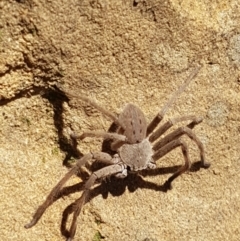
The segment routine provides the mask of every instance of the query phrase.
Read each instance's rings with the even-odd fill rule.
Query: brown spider
[[[117,117],[115,115],[99,106],[96,103],[85,97],[71,93],[67,93],[67,95],[79,98],[85,101],[100,111],[105,115],[111,118],[118,127],[116,133],[90,131],[86,132],[81,135],[73,135],[72,137],[79,139],[83,139],[86,137],[100,137],[113,140],[111,144],[111,149],[117,153],[112,156],[104,152],[92,152],[83,156],[76,163],[52,190],[43,204],[39,206],[30,223],[26,224],[24,228],[30,228],[36,224],[46,210],[56,199],[62,190],[64,184],[74,175],[78,173],[79,169],[89,161],[99,161],[105,164],[106,166],[92,173],[84,185],[83,192],[80,198],[76,200],[71,210],[73,217],[69,232],[68,233],[67,241],[73,240],[76,231],[77,219],[89,193],[96,180],[113,175],[120,178],[124,178],[128,175],[128,171],[136,172],[145,169],[154,169],[156,166],[156,161],[172,150],[180,146],[186,163],[168,179],[163,186],[167,189],[171,189],[171,182],[180,175],[190,168],[190,162],[188,148],[185,142],[179,138],[183,135],[186,135],[196,143],[200,151],[201,165],[206,168],[211,165],[205,161],[205,155],[203,145],[197,136],[193,133],[192,129],[196,125],[200,123],[203,119],[192,116],[187,116],[171,119],[161,126],[154,132],[153,132],[164,116],[166,112],[176,99],[185,89],[192,79],[198,74],[200,67],[198,67],[191,74],[184,83],[167,102],[162,109],[148,125],[145,117],[143,113],[139,108],[132,104],[127,104],[122,113]],[[191,121],[187,126],[180,127],[164,137],[157,141],[155,141],[171,127],[175,124],[182,121]]]

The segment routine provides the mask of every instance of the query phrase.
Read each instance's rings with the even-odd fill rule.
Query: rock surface
[[[78,220],[78,228],[74,241],[116,240],[140,241],[231,240],[240,240],[240,176],[239,172],[240,160],[240,21],[239,2],[235,0],[224,0],[220,2],[184,0],[152,1],[136,0],[132,1],[82,0],[59,1],[35,0],[1,0],[0,5],[0,157],[1,178],[0,183],[0,220],[1,240],[65,240],[60,231],[61,220],[64,209],[81,195],[78,191],[55,202],[45,213],[37,225],[28,231],[24,227],[36,209],[45,199],[51,189],[67,171],[66,163],[74,157],[74,150],[69,138],[69,129],[81,133],[87,130],[107,130],[112,123],[93,108],[75,98],[68,101],[60,96],[54,89],[57,83],[89,96],[114,113],[120,113],[124,106],[130,102],[139,106],[145,112],[148,122],[152,119],[172,94],[198,64],[203,66],[197,77],[168,112],[164,121],[172,117],[192,114],[205,118],[194,130],[205,146],[207,160],[212,163],[209,169],[190,170],[174,181],[172,190],[166,193],[161,191],[161,186],[175,168],[183,163],[183,158],[180,150],[175,150],[158,161],[156,171],[139,176],[130,176],[124,180],[111,180],[103,183],[94,189],[91,200],[86,204]],[[94,150],[101,150],[101,140],[89,138],[79,143],[78,148],[84,154]],[[199,151],[195,145],[185,137],[190,149],[190,155],[193,163],[199,160]],[[78,177],[73,177],[68,185],[81,181]]]

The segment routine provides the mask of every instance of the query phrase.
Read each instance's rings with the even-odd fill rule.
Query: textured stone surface
[[[0,159],[1,178],[0,183],[0,227],[2,240],[64,240],[59,229],[63,210],[81,194],[76,192],[55,202],[46,212],[36,226],[28,230],[23,227],[30,219],[35,210],[43,201],[51,189],[68,170],[63,164],[74,153],[69,141],[68,129],[81,133],[86,130],[107,130],[111,123],[97,111],[74,98],[68,103],[51,90],[55,83],[64,83],[80,93],[90,96],[103,106],[118,114],[128,102],[138,105],[146,114],[148,121],[152,119],[171,95],[199,62],[203,65],[199,74],[167,114],[165,120],[174,116],[191,114],[204,117],[204,122],[195,128],[195,132],[204,143],[207,159],[212,164],[210,168],[184,174],[174,182],[172,190],[166,193],[161,191],[161,186],[171,173],[163,168],[179,165],[184,161],[180,150],[175,150],[159,161],[157,171],[141,177],[130,176],[124,180],[111,180],[94,189],[92,199],[85,206],[79,218],[75,241],[108,240],[150,241],[175,240],[240,240],[240,193],[239,188],[240,144],[240,46],[239,36],[240,15],[237,0],[211,1],[176,0],[162,1],[106,1],[72,0],[68,1],[26,0],[19,1],[1,0],[0,5]],[[79,144],[79,148],[82,153],[101,149],[101,140],[89,138]],[[196,145],[185,138],[189,145],[192,163],[199,160],[199,154]],[[75,183],[81,180],[75,176],[69,183]]]

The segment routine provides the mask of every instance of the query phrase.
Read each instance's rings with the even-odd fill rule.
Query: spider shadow
[[[150,189],[165,192],[166,190],[164,185],[159,185],[145,180],[139,175],[134,173],[130,173],[126,178],[122,179],[117,178],[113,176],[103,181],[98,185],[91,190],[87,200],[84,204],[88,203],[93,199],[100,195],[105,199],[107,199],[110,193],[113,196],[121,196],[127,189],[131,192],[135,192],[138,188],[145,189]],[[77,200],[73,202],[65,208],[62,214],[61,227],[61,232],[64,237],[69,237],[69,231],[67,228],[67,222],[70,216],[73,212]],[[77,192],[82,191],[84,192],[84,181],[79,183],[62,189],[61,193],[58,198]]]
[[[166,192],[168,191],[168,187],[165,186],[165,183],[161,185],[148,181],[143,179],[143,176],[149,176],[162,175],[176,172],[181,166],[176,165],[171,167],[163,168],[158,168],[151,170],[145,170],[138,173],[130,173],[126,178],[122,179],[117,178],[114,176],[102,181],[102,182],[91,190],[89,196],[87,200],[84,204],[88,203],[93,199],[100,195],[105,199],[107,199],[109,194],[113,196],[120,196],[128,189],[131,193],[135,192],[138,188],[143,189],[149,189],[157,191]],[[61,227],[61,232],[64,237],[69,237],[69,231],[67,228],[67,222],[70,216],[73,212],[77,200],[73,202],[65,208],[62,214]],[[79,183],[68,187],[64,187],[58,197],[58,199],[73,193],[78,192],[84,191],[84,181]],[[199,162],[194,164],[190,171],[196,171],[201,168],[201,163]]]
[[[69,102],[69,99],[65,93],[56,86],[47,87],[45,86],[34,86],[34,85],[22,90],[18,93],[15,94],[15,96],[8,99],[0,98],[0,106],[3,106],[16,100],[24,97],[26,98],[30,98],[34,96],[39,95],[43,98],[47,100],[52,106],[54,114],[53,118],[55,127],[57,131],[58,139],[58,143],[60,148],[66,155],[63,161],[63,165],[70,167],[69,166],[69,161],[71,157],[78,158],[82,157],[83,155],[77,148],[77,143],[75,140],[69,141],[69,137],[64,136],[63,131],[64,128],[63,113],[64,112],[63,105],[64,102]],[[46,79],[46,82],[51,81],[48,79]]]
[[[63,165],[69,168],[72,166],[69,162],[69,160],[73,157],[77,159],[81,158],[84,154],[80,152],[77,147],[77,141],[73,139],[70,140],[69,137],[65,136],[63,133],[64,126],[63,114],[64,110],[63,105],[64,102],[69,102],[69,99],[65,93],[60,89],[56,86],[54,88],[50,89],[41,96],[46,99],[52,104],[54,113],[53,120],[54,118],[54,125],[57,131],[58,137],[58,143],[60,148],[66,155],[63,161]]]

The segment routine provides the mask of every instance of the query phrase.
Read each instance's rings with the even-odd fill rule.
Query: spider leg
[[[81,135],[71,134],[71,137],[75,139],[79,139],[81,140],[87,137],[101,137],[105,139],[112,139],[117,141],[126,142],[127,140],[126,136],[120,134],[107,132],[99,131],[87,131],[89,132],[85,132],[82,134]]]
[[[153,142],[163,134],[170,128],[174,125],[179,122],[186,121],[192,120],[190,121],[192,122],[188,124],[187,127],[191,129],[193,129],[195,126],[196,125],[202,122],[203,119],[201,117],[197,117],[190,115],[192,116],[186,116],[175,118],[168,120],[165,124],[161,126],[154,132],[150,135],[149,140],[151,142]]]
[[[167,111],[176,100],[180,94],[184,91],[189,84],[197,75],[202,66],[200,66],[196,68],[195,69],[188,77],[185,81],[175,92],[172,96],[163,107],[160,111],[154,118],[148,126],[147,129],[147,137],[150,133],[154,132],[153,131],[159,123],[160,123],[164,116]]]
[[[101,169],[92,173],[92,174],[86,183],[84,187],[85,191],[84,189],[82,196],[79,199],[75,201],[74,205],[72,207],[71,214],[73,211],[73,217],[69,232],[69,236],[67,240],[68,241],[72,241],[74,237],[76,231],[77,223],[77,219],[81,211],[83,205],[85,204],[90,192],[92,186],[93,186],[97,179],[100,179],[109,176],[123,173],[126,169],[127,168],[125,165],[121,164],[116,164],[114,165],[108,166]]]
[[[171,141],[176,139],[185,134],[196,143],[200,151],[200,156],[202,164],[203,167],[208,168],[210,165],[210,163],[207,163],[205,159],[205,153],[203,145],[199,138],[196,135],[189,127],[180,127],[160,140],[153,145],[153,149],[154,151],[159,150],[161,150],[165,145]]]
[[[33,227],[39,220],[45,211],[53,202],[57,200],[61,192],[61,190],[64,184],[74,175],[78,173],[79,169],[91,159],[95,159],[109,165],[110,164],[114,164],[118,162],[120,158],[112,158],[109,154],[102,152],[93,152],[95,153],[90,153],[85,155],[80,159],[79,159],[74,167],[60,180],[47,197],[44,203],[38,207],[38,208],[33,216],[32,220],[27,224],[24,227],[28,229],[29,228]]]
[[[189,153],[188,150],[187,145],[184,141],[180,139],[175,139],[177,140],[173,140],[165,145],[157,151],[154,153],[153,158],[155,161],[159,159],[165,155],[172,150],[180,146],[181,146],[182,151],[185,162],[185,164],[177,171],[166,181],[164,185],[167,189],[171,189],[172,188],[171,185],[172,181],[178,177],[180,175],[189,169],[190,165]]]
[[[104,115],[108,117],[116,124],[124,129],[125,129],[125,127],[122,122],[118,119],[118,117],[109,111],[104,108],[100,106],[94,101],[87,97],[83,95],[75,93],[75,92],[67,88],[65,88],[64,91],[65,94],[69,96],[71,96],[75,98],[78,98],[82,100],[88,104],[92,106],[99,111]],[[58,86],[60,90],[61,88],[62,90],[61,86]]]

